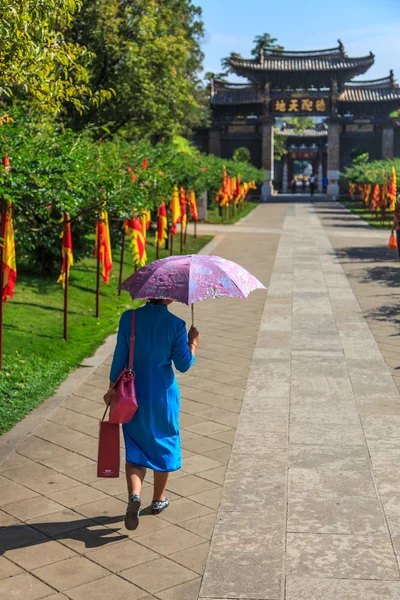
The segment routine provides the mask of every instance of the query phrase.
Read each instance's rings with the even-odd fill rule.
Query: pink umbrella
[[[168,299],[191,305],[193,315],[193,304],[203,300],[221,297],[230,297],[247,298],[251,291],[258,289],[266,289],[264,285],[240,265],[217,256],[190,255],[173,256],[155,261],[143,267],[127,279],[121,284],[120,289],[129,292],[133,300],[142,299]]]

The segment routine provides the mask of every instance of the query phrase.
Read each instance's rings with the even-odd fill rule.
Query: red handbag
[[[98,451],[97,472],[97,477],[104,478],[115,478],[119,477],[120,469],[120,429],[118,424],[114,424],[104,420],[106,414],[109,407],[107,406],[106,410],[100,423],[100,430]]]
[[[111,399],[111,411],[109,421],[112,424],[120,424],[127,423],[131,421],[138,408],[135,390],[135,375],[133,370],[134,356],[135,323],[136,317],[136,311],[132,310],[132,326],[130,340],[130,348],[128,369],[124,369],[120,374],[118,378],[109,392]]]

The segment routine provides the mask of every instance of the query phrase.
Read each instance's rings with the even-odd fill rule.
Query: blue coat
[[[138,409],[131,422],[123,425],[126,451],[126,461],[137,465],[164,472],[174,471],[181,467],[181,458],[179,424],[180,398],[179,388],[172,367],[172,361],[178,371],[185,372],[194,364],[194,357],[189,349],[185,322],[169,312],[166,305],[148,303],[136,312],[134,361],[135,381]],[[128,367],[132,312],[128,310],[121,315],[116,347],[111,367],[110,380],[115,381],[122,369]]]

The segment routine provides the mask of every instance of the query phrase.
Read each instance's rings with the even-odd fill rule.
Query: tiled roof
[[[229,105],[252,104],[261,103],[265,101],[265,95],[259,86],[255,86],[247,84],[228,84],[219,80],[215,80],[210,99],[210,103],[213,105]]]
[[[395,83],[392,71],[388,77],[375,80],[356,81],[345,84],[344,89],[339,98],[339,102],[357,102],[378,102],[399,101],[400,104],[400,87]]]
[[[234,55],[231,59],[231,66],[240,70],[285,72],[298,71],[338,71],[352,69],[357,69],[361,67],[369,68],[374,62],[374,56],[372,53],[367,56],[359,58],[348,58],[341,44],[338,48],[318,51],[309,51],[295,52],[272,50],[267,50],[261,53],[259,57],[252,59],[246,59]]]

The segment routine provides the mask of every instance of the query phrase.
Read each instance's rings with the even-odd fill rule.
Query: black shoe
[[[160,513],[169,506],[170,502],[171,501],[167,498],[166,497],[164,501],[152,501],[151,506],[151,510],[153,515],[155,515]]]
[[[136,494],[132,495],[128,504],[125,519],[125,525],[126,529],[131,530],[136,530],[138,526],[139,522],[140,510],[141,502],[140,497]]]

